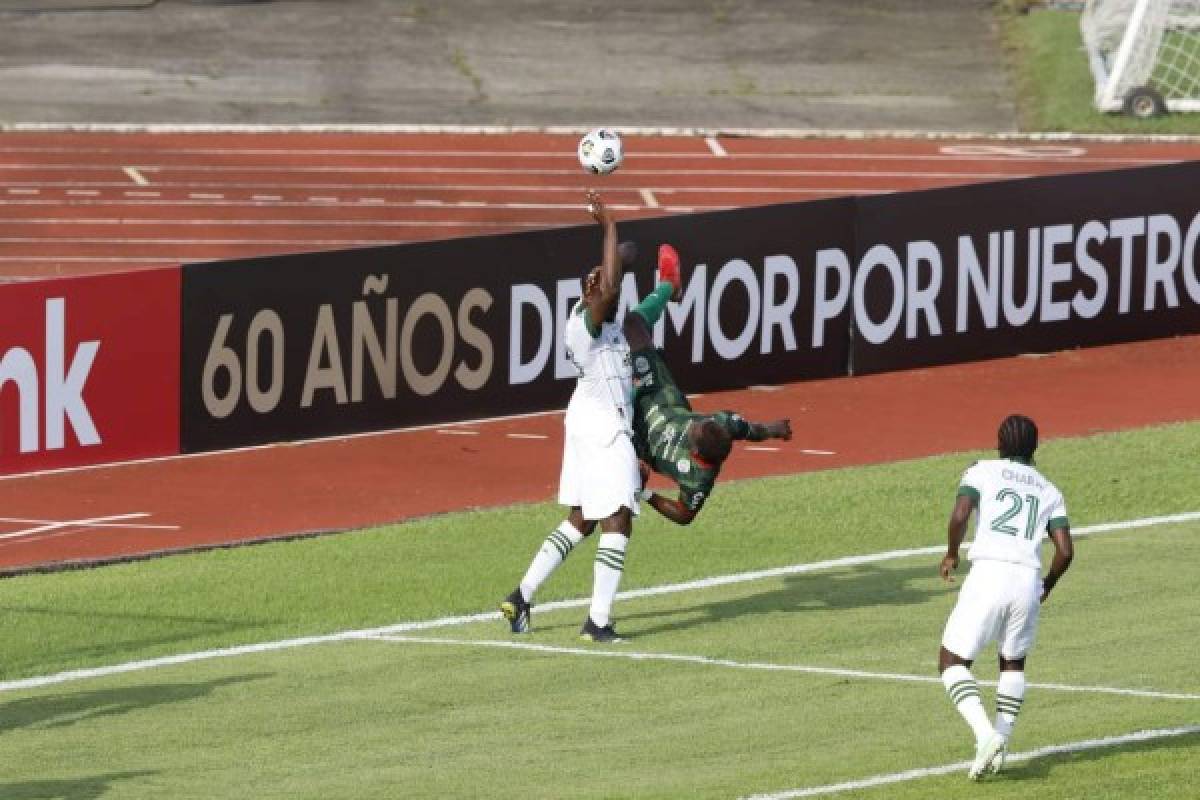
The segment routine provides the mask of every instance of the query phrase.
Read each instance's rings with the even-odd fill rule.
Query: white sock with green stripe
[[[977,743],[982,743],[993,733],[994,729],[983,705],[978,685],[969,669],[961,665],[953,665],[941,673],[942,680],[952,702],[960,714],[972,729]]]
[[[1022,705],[1026,687],[1025,675],[1023,671],[1001,671],[998,680],[997,685],[995,729],[1007,738],[1011,736],[1016,719]]]
[[[526,601],[531,602],[536,591],[563,562],[572,549],[582,541],[584,537],[568,520],[564,520],[545,540],[536,554],[520,584],[520,589]]]
[[[594,565],[594,581],[590,613],[591,620],[599,627],[604,627],[609,624],[612,606],[621,580],[628,538],[625,534],[605,532],[601,535],[598,543]]]

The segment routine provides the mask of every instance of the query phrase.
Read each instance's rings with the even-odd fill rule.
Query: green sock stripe
[[[650,327],[654,326],[661,316],[674,291],[673,286],[667,282],[660,282],[655,289],[640,302],[632,311],[642,316]]]
[[[1016,697],[1004,694],[997,693],[997,703],[1003,702],[1015,704],[1019,706],[1023,703],[1023,697]]]
[[[1007,703],[999,701],[997,703],[997,710],[1002,713],[1006,713],[1015,716],[1019,713],[1021,707],[1021,703]]]
[[[956,705],[971,697],[979,698],[980,694],[977,684],[973,681],[963,681],[951,687],[949,692],[952,702]]]
[[[556,530],[547,537],[546,541],[555,547],[559,552],[561,556],[565,559],[574,546],[568,538]]]
[[[624,554],[623,551],[605,548],[597,549],[596,557],[596,561],[617,571],[623,571]]]

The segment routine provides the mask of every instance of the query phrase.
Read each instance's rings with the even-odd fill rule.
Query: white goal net
[[[1170,111],[1200,111],[1200,0],[1087,0],[1081,19],[1081,32],[1096,86],[1094,101],[1096,108],[1103,111],[1123,111],[1134,116],[1147,117]]]

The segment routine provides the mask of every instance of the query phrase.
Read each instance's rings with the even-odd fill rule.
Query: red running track
[[[541,135],[0,133],[0,277],[12,280],[159,266],[174,263],[580,224],[582,190],[592,182],[573,162],[574,137]],[[552,498],[558,470],[561,416],[545,415],[0,479],[0,570],[10,572],[65,562],[101,562],[126,556],[369,525],[442,511]],[[785,473],[991,446],[996,421],[1017,407],[1037,418],[1048,438],[1200,418],[1200,376],[1179,367],[1200,357],[1200,336],[865,377],[814,382],[700,397],[698,408],[737,408],[752,417],[792,417],[798,438],[773,450],[742,447],[727,467],[727,479]],[[1200,145],[1051,144],[953,141],[630,137],[626,166],[599,184],[623,218],[872,192],[887,192],[1038,174],[1107,169],[1197,157]]]

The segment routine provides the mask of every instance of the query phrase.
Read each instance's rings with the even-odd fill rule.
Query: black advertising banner
[[[575,374],[563,351],[561,328],[579,293],[582,276],[601,259],[601,230],[593,223],[565,229],[184,266],[181,379],[181,440],[187,452],[564,407]],[[636,242],[641,255],[625,276],[620,307],[627,310],[651,289],[658,243],[674,243],[684,262],[685,295],[669,307],[655,334],[685,392],[846,374],[849,310],[836,302],[848,289],[845,254],[853,252],[853,200],[833,200],[618,223],[619,238]]]
[[[852,290],[844,300],[853,322],[852,373],[859,374],[1165,336],[1200,331],[1200,162],[1115,171],[1037,178],[859,199]]]

